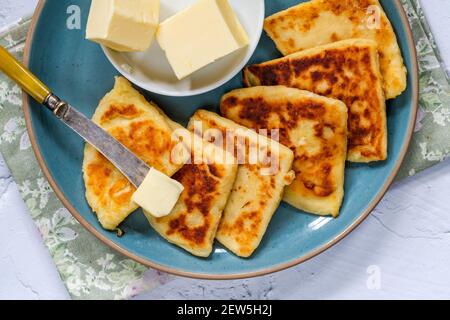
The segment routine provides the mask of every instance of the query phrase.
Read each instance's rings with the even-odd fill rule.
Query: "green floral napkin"
[[[77,299],[126,299],[145,291],[150,290],[166,282],[171,278],[167,275],[147,268],[111,250],[88,232],[76,221],[58,199],[50,187],[39,166],[32,150],[23,115],[21,89],[0,73],[0,150],[4,157],[18,186],[20,192],[42,236],[44,242],[51,254],[59,272],[72,298]],[[22,60],[24,42],[30,21],[26,19],[11,28],[0,36],[0,45],[6,47],[16,56]]]
[[[429,26],[427,22],[419,0],[401,0],[407,14],[412,28],[418,54],[420,79],[420,106],[417,117],[415,132],[410,148],[397,179],[413,175],[446,159],[450,153],[450,101],[450,81]]]
[[[4,76],[0,74],[0,150],[13,175],[25,202],[54,260],[63,281],[74,299],[126,299],[145,291],[152,289],[169,281],[172,277],[147,268],[112,251],[79,225],[61,203],[51,189],[42,173],[34,156],[26,129],[22,109],[21,90]],[[441,65],[441,60],[418,0],[402,0],[412,26],[418,50],[420,66],[420,109],[415,133],[411,148],[400,174],[399,178],[410,176],[443,160],[450,152],[450,106],[450,84],[444,69]],[[11,52],[21,59],[29,20],[23,20],[0,35],[0,45],[7,47]]]

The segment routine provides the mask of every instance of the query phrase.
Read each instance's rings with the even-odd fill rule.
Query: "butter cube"
[[[178,201],[180,196],[184,189],[182,184],[153,168],[149,172],[141,185],[133,195],[132,200],[144,210],[155,217],[160,218],[169,215]]]
[[[248,45],[249,39],[247,34],[229,3],[228,0],[199,0],[198,2],[168,19],[159,25],[157,35],[157,39],[160,45],[165,52],[170,63],[178,79],[182,79],[220,58]]]
[[[149,48],[153,40],[158,26],[160,6],[159,0],[92,0],[87,26],[86,38],[120,52],[135,52],[144,51]]]

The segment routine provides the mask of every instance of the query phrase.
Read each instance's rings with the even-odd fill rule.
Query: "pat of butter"
[[[182,184],[153,168],[149,172],[141,185],[133,195],[132,197],[132,201],[139,205],[144,210],[155,217],[160,218],[169,215],[175,206],[184,188]]]
[[[199,0],[198,2],[161,23],[158,29],[157,35],[157,39],[160,45],[165,52],[170,63],[178,79],[182,79],[211,63],[249,44],[249,39],[247,34],[229,3],[228,0]]]
[[[159,0],[92,0],[87,26],[86,38],[95,42],[97,42],[117,51],[124,52],[135,52],[144,51],[149,48],[154,38],[159,22],[159,17],[160,5]]]

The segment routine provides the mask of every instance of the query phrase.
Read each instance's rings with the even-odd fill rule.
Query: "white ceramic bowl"
[[[216,89],[230,80],[245,67],[255,50],[261,37],[265,15],[265,9],[264,0],[229,0],[249,36],[250,41],[249,45],[215,62],[196,72],[189,77],[180,81],[176,77],[163,51],[155,40],[150,48],[146,52],[132,53],[119,53],[102,45],[103,50],[110,61],[118,71],[136,85],[151,92],[169,96],[189,96],[201,94]],[[173,15],[197,1],[198,0],[161,0],[161,22]]]

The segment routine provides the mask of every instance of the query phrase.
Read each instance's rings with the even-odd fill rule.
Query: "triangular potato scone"
[[[259,245],[265,233],[273,215],[278,207],[282,198],[285,187],[293,181],[294,174],[291,170],[294,156],[291,150],[277,142],[260,135],[249,129],[238,125],[232,121],[211,112],[201,110],[196,112],[190,121],[188,128],[198,135],[205,135],[219,145],[217,137],[214,133],[210,134],[212,128],[224,138],[220,144],[222,148],[230,149],[230,142],[241,140],[232,147],[232,151],[240,163],[235,184],[224,211],[222,220],[217,231],[216,239],[235,254],[242,257],[250,257]],[[260,158],[256,161],[251,161],[248,150],[250,145],[261,148]],[[240,159],[239,155],[242,149],[246,159]],[[271,162],[264,158],[270,153]],[[200,123],[201,132],[198,131]]]
[[[114,88],[101,101],[93,117],[93,121],[112,135],[152,167],[170,176],[177,172],[183,165],[171,163],[170,156],[173,145],[172,136],[172,130],[154,106],[150,103],[137,91],[131,85],[125,78],[117,77]],[[105,158],[95,149],[90,145],[86,143],[83,165],[83,171],[86,190],[86,198],[93,211],[96,212],[101,225],[106,229],[113,230],[134,211],[139,207],[131,201],[131,197],[135,190],[134,186]]]
[[[189,146],[189,150],[194,151],[189,156],[192,160],[172,177],[182,184],[185,188],[179,200],[170,214],[162,218],[156,218],[149,214],[145,214],[151,225],[163,238],[197,256],[207,257],[211,254],[215,237],[220,220],[235,181],[238,167],[235,160],[225,164],[223,160],[224,151],[212,144],[207,142],[171,120],[167,120],[181,144],[177,147],[184,148],[183,144]],[[195,162],[194,152],[200,156],[201,161]]]
[[[222,97],[221,110],[222,115],[241,125],[257,130],[265,129],[269,130],[278,129],[280,142],[294,151],[295,158],[293,168],[296,174],[296,178],[292,184],[286,188],[284,200],[293,206],[304,211],[320,215],[329,215],[338,216],[344,194],[344,173],[347,151],[347,107],[341,101],[320,96],[310,92],[281,86],[257,87],[235,90]]]
[[[349,114],[348,129],[348,160],[354,162],[367,162],[385,160],[387,156],[387,130],[386,107],[382,84],[382,79],[379,68],[377,46],[372,40],[352,39],[338,42],[298,52],[283,58],[247,67],[244,73],[246,86],[268,86],[281,85],[310,91],[314,93],[343,101],[347,105]]]
[[[267,18],[265,22],[265,29],[268,34],[275,42],[279,50],[285,55],[318,46],[352,38],[361,38],[373,40],[377,42],[380,55],[381,72],[384,79],[383,86],[387,99],[395,98],[405,90],[407,85],[406,76],[407,72],[394,30],[378,0],[312,0],[293,7]]]

